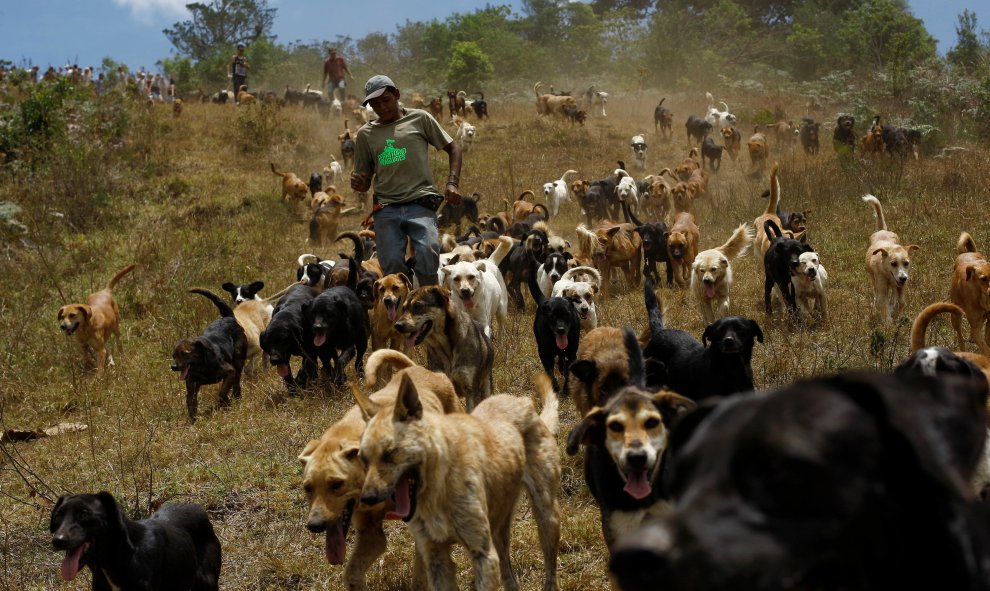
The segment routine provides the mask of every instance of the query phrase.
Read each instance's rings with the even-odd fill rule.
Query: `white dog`
[[[730,291],[733,278],[731,260],[746,253],[753,241],[754,229],[747,223],[742,223],[725,243],[717,248],[699,252],[692,265],[690,288],[694,295],[706,324],[710,324],[718,319],[728,315],[730,303]]]
[[[338,162],[333,154],[330,155],[331,162],[328,167],[325,167],[323,172],[324,174],[325,184],[336,186],[343,178],[343,166]]]
[[[588,111],[593,117],[595,114],[595,107],[600,107],[602,116],[606,118],[605,106],[609,96],[608,92],[597,90],[592,84],[585,92],[583,96]]]
[[[647,157],[647,144],[643,135],[636,135],[632,137],[631,144],[635,164],[637,169],[641,170],[645,170]]]
[[[466,122],[458,117],[454,120],[457,127],[457,139],[463,152],[467,153],[470,149],[475,139],[476,133],[476,127],[472,124]]]
[[[340,100],[335,96],[331,102],[331,112],[333,117],[336,118],[342,117],[342,104]]]
[[[616,187],[616,193],[620,201],[625,201],[633,212],[638,212],[639,202],[639,194],[636,180],[625,171],[621,169],[616,169],[616,175],[620,177],[619,181]]]
[[[503,236],[496,250],[485,260],[469,262],[463,261],[442,267],[441,274],[445,286],[450,291],[453,304],[466,311],[469,316],[483,326],[486,335],[492,336],[491,324],[493,317],[498,319],[500,328],[505,326],[507,315],[508,294],[504,280],[498,266],[511,249],[513,243],[511,238]]]
[[[708,108],[705,119],[712,124],[714,129],[718,130],[726,126],[735,127],[738,118],[734,114],[730,113],[727,104],[723,101],[719,101],[724,110],[720,110],[715,107],[715,101],[713,96],[710,92],[706,92],[706,97],[708,101]]]
[[[553,285],[552,297],[563,297],[570,300],[578,314],[582,331],[590,330],[597,327],[597,314],[595,302],[595,298],[600,291],[601,279],[599,271],[593,267],[581,266],[569,270]]]
[[[553,217],[557,217],[560,205],[563,201],[571,202],[569,186],[569,175],[576,175],[578,171],[572,170],[567,170],[559,180],[548,182],[543,185],[543,193]]]
[[[791,277],[798,309],[801,318],[807,322],[813,322],[817,320],[827,321],[827,301],[825,293],[825,289],[828,279],[827,273],[820,261],[818,253],[812,252],[804,252],[799,257],[799,265]],[[775,285],[772,292],[772,303],[774,311],[782,313],[786,310],[786,303]]]

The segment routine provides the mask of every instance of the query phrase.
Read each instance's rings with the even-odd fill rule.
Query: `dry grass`
[[[88,589],[88,575],[68,584],[58,581],[59,556],[50,549],[47,527],[51,503],[60,493],[111,490],[134,517],[143,517],[164,501],[183,500],[200,502],[210,510],[224,548],[223,589],[341,589],[341,568],[327,566],[322,559],[322,538],[306,532],[297,453],[351,404],[347,393],[312,392],[288,400],[274,371],[244,382],[244,397],[228,411],[205,416],[193,427],[186,420],[182,386],[169,370],[171,345],[181,337],[199,333],[217,314],[210,303],[185,291],[195,285],[218,290],[223,281],[265,280],[268,294],[293,280],[295,257],[306,251],[306,218],[301,208],[278,201],[279,180],[267,169],[269,160],[305,178],[328,163],[340,125],[294,109],[281,112],[271,146],[242,135],[236,108],[188,104],[181,118],[173,121],[164,110],[140,116],[143,161],[124,171],[98,221],[55,217],[60,205],[78,210],[78,203],[42,185],[40,198],[23,187],[16,175],[3,177],[0,193],[31,211],[32,227],[46,237],[7,249],[1,263],[7,286],[0,298],[4,351],[0,367],[3,428],[35,428],[69,420],[88,423],[88,432],[0,447],[0,589]],[[737,262],[732,312],[759,320],[767,341],[756,347],[753,363],[757,386],[770,388],[803,376],[854,368],[889,368],[907,354],[908,325],[882,326],[870,319],[871,291],[864,268],[865,249],[874,226],[872,210],[859,200],[869,190],[882,200],[890,228],[921,248],[915,258],[905,311],[910,319],[927,303],[946,298],[957,236],[969,230],[981,247],[990,249],[984,209],[988,179],[986,154],[975,149],[953,160],[908,162],[903,169],[887,161],[839,166],[826,138],[819,157],[774,151],[771,159],[780,161],[784,209],[811,208],[810,237],[830,275],[831,323],[811,332],[767,320],[762,311],[762,265],[750,256]],[[650,171],[678,163],[688,152],[681,121],[704,108],[703,97],[670,96],[666,103],[676,113],[674,141],[665,144],[649,130],[658,95],[612,98],[608,119],[592,118],[584,128],[536,118],[533,104],[491,104],[492,120],[478,124],[478,138],[461,174],[463,190],[482,193],[484,210],[575,169],[586,179],[605,176],[621,157],[631,164],[630,136],[648,131]],[[115,291],[123,316],[124,352],[105,378],[79,372],[75,345],[60,335],[54,318],[57,308],[103,286],[112,273],[131,261],[141,264]],[[563,456],[561,590],[605,588],[605,552],[596,508],[585,488],[579,461]],[[721,244],[740,221],[751,221],[763,210],[766,178],[749,179],[745,155],[735,164],[727,156],[709,197],[696,208],[703,249]],[[524,315],[514,312],[497,342],[496,390],[527,396],[539,364],[532,341],[532,303]],[[410,536],[400,524],[390,524],[390,549],[371,575],[373,589],[407,589],[411,568]],[[513,557],[525,590],[541,587],[542,563],[529,510],[523,502],[514,534]],[[622,290],[599,306],[601,324],[644,326],[641,290]],[[702,319],[684,291],[662,290],[669,325],[701,335]],[[581,219],[575,205],[566,206],[552,229],[570,239]],[[576,417],[568,402],[562,406],[562,441]],[[931,340],[949,345],[947,322],[939,322]],[[773,108],[754,96],[739,112]],[[457,554],[464,588],[470,579],[469,561]],[[446,159],[434,158],[436,177],[446,175]],[[209,388],[200,409],[215,405],[214,389]],[[122,174],[97,167],[84,174]],[[32,200],[45,204],[44,211],[32,211]]]

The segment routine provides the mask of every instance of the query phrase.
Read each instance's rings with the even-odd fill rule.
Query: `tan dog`
[[[974,241],[968,232],[962,232],[957,243],[957,256],[955,260],[949,299],[964,312],[970,327],[970,339],[977,344],[981,354],[990,355],[987,339],[990,329],[988,322],[990,318],[990,264],[982,254],[978,252]],[[952,325],[957,337],[958,351],[966,351],[966,343],[963,337],[959,315],[952,315]]]
[[[780,186],[778,174],[779,170],[779,163],[774,163],[770,175],[770,193],[764,213],[757,217],[754,221],[754,225],[756,229],[753,253],[761,263],[770,245],[770,240],[763,230],[766,221],[771,220],[780,228],[782,225],[781,221],[777,215],[776,211],[780,201]]]
[[[345,558],[347,533],[352,520],[358,537],[344,571],[344,579],[349,590],[367,590],[366,572],[386,550],[386,539],[383,529],[383,520],[394,506],[391,502],[368,506],[359,502],[366,474],[358,455],[360,441],[367,424],[360,406],[354,405],[318,439],[310,440],[298,457],[303,467],[303,486],[309,505],[307,528],[314,533],[326,532],[326,559],[331,564],[342,564]],[[429,371],[415,364],[403,354],[392,350],[382,350],[371,354],[366,363],[366,374],[373,384],[383,363],[398,371],[383,389],[363,398],[382,412],[390,414],[403,377],[412,379],[417,385],[423,407],[437,413],[462,413],[463,409],[449,380],[442,374]],[[413,588],[423,588],[426,577],[417,553],[414,569]]]
[[[866,267],[874,288],[874,308],[888,323],[897,318],[903,306],[904,289],[909,277],[910,254],[919,249],[916,245],[901,246],[898,235],[888,231],[881,204],[875,196],[867,194],[862,199],[873,206],[877,222],[877,230],[870,236],[870,244],[866,254]]]
[[[665,175],[669,175],[676,180],[672,172],[669,168],[664,168],[661,172],[655,175],[649,175],[646,179],[649,183],[650,189],[648,195],[642,198],[642,206],[646,214],[657,220],[665,220],[671,212],[672,206],[672,193],[673,184],[665,178]]]
[[[336,193],[315,210],[311,218],[309,226],[309,236],[306,242],[320,245],[331,244],[335,239],[343,211],[344,197]]]
[[[534,91],[536,98],[537,113],[540,115],[551,115],[562,118],[566,117],[565,108],[569,107],[573,109],[577,109],[577,103],[575,98],[571,96],[558,96],[550,94],[540,94],[540,88],[543,82],[537,82],[534,86]]]
[[[742,223],[724,244],[716,248],[700,252],[693,262],[690,286],[703,317],[706,325],[729,314],[730,300],[730,293],[733,277],[731,261],[745,254],[752,243],[754,231],[748,224]]]
[[[692,265],[697,255],[700,233],[692,214],[687,212],[677,214],[666,238],[667,249],[670,263],[673,267],[673,277],[676,284],[680,287],[685,287],[689,284]]]
[[[282,199],[290,198],[299,201],[304,201],[309,194],[309,190],[308,185],[292,172],[281,172],[276,169],[274,164],[270,163],[271,169],[274,174],[282,177]]]
[[[373,352],[386,347],[406,352],[405,338],[394,327],[394,322],[404,313],[404,305],[409,293],[413,288],[412,283],[406,275],[400,273],[387,275],[376,281],[374,285],[375,304],[371,313],[371,320],[372,332],[371,339]]]
[[[173,103],[172,112],[173,110],[173,116],[178,117],[181,115],[183,108],[183,103],[182,99],[176,98]]]
[[[86,304],[68,304],[60,308],[57,314],[60,328],[67,337],[75,336],[83,352],[84,361],[87,366],[92,366],[94,353],[96,370],[101,371],[115,364],[112,355],[108,352],[107,343],[111,336],[115,336],[118,355],[122,352],[122,347],[119,322],[120,318],[119,308],[112,295],[112,289],[121,278],[135,268],[135,264],[131,264],[116,273],[104,289],[89,295]]]
[[[626,277],[627,283],[630,287],[636,287],[641,281],[642,238],[635,230],[635,224],[613,224],[609,222],[602,222],[595,230],[596,239],[592,244],[592,260],[601,273],[603,295],[608,296],[612,268],[622,269]]]
[[[613,394],[629,382],[629,365],[628,354],[623,344],[622,330],[616,327],[596,327],[582,336],[575,360],[571,365],[566,377],[568,393],[572,396],[578,414],[582,417],[595,407],[604,406]]]
[[[688,156],[682,163],[675,167],[674,174],[678,181],[687,182],[695,171],[701,168],[700,164],[698,161],[698,148],[691,148]]]
[[[425,109],[426,105],[425,98],[421,93],[417,92],[413,92],[410,101],[411,107],[419,109]]]
[[[542,215],[544,215],[544,219],[549,218],[546,214],[546,208],[541,204],[532,203],[526,200],[527,195],[535,200],[535,193],[531,190],[526,190],[518,196],[512,205],[512,222],[518,222],[523,220],[528,216],[535,211],[538,205],[542,210]]]
[[[883,132],[883,127],[879,124],[880,116],[876,115],[867,133],[861,138],[860,142],[863,155],[877,155],[882,153],[884,149]]]
[[[725,149],[729,154],[733,161],[735,161],[741,149],[741,135],[737,129],[731,126],[727,126],[720,129],[723,140],[723,144]]]
[[[247,92],[247,85],[241,85],[238,91],[237,96],[237,101],[239,105],[251,104],[256,101],[256,97],[253,95]]]
[[[558,428],[557,399],[545,376],[537,379],[537,388],[543,400],[543,413],[538,415],[532,401],[525,397],[497,395],[482,401],[470,415],[444,415],[428,408],[422,402],[417,383],[403,374],[392,411],[362,407],[371,418],[361,439],[360,452],[367,473],[361,496],[361,503],[373,506],[394,498],[393,516],[407,521],[416,540],[418,552],[424,559],[430,589],[456,589],[457,572],[449,551],[454,543],[462,544],[472,560],[475,590],[494,591],[501,586],[510,591],[520,587],[512,568],[509,549],[515,507],[524,486],[529,494],[545,561],[544,589],[555,590],[559,536],[559,508],[556,501],[560,475],[559,456],[554,436]]]
[[[252,376],[258,375],[265,365],[266,355],[260,345],[260,338],[271,319],[271,310],[270,297],[263,300],[249,299],[242,302],[233,309],[234,317],[243,330],[247,343],[247,356],[245,362],[245,367]]]
[[[754,130],[754,132],[747,142],[747,148],[753,172],[762,172],[766,165],[769,154],[768,143],[765,134],[759,132],[759,125]]]

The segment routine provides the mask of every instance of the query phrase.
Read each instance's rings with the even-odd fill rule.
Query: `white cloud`
[[[177,17],[187,16],[188,12],[185,6],[190,0],[114,0],[114,3],[125,8],[129,8],[132,17],[139,21],[150,25],[156,16]]]

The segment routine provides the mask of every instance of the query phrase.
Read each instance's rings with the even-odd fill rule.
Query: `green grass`
[[[187,288],[262,279],[269,294],[293,281],[296,256],[306,251],[307,215],[300,206],[279,202],[279,180],[268,168],[269,161],[304,178],[327,165],[342,124],[294,109],[280,111],[270,142],[244,135],[265,126],[246,110],[189,103],[180,119],[163,109],[135,108],[124,158],[94,144],[67,146],[66,165],[51,173],[10,164],[0,177],[0,199],[20,204],[29,235],[6,233],[0,268],[6,280],[0,303],[2,428],[38,428],[69,420],[90,425],[86,432],[0,447],[0,589],[87,589],[88,574],[69,584],[58,580],[59,555],[51,550],[47,528],[51,503],[61,493],[110,490],[136,519],[167,501],[196,501],[210,510],[224,549],[223,589],[341,589],[341,568],[324,564],[321,538],[307,532],[297,453],[351,405],[350,393],[314,391],[289,399],[273,370],[244,381],[242,399],[226,411],[209,413],[216,403],[215,387],[201,392],[201,418],[194,427],[187,423],[183,387],[169,369],[171,347],[179,338],[199,333],[217,315],[213,305]],[[782,207],[811,210],[809,237],[829,272],[830,323],[812,331],[798,330],[762,313],[763,267],[751,255],[736,261],[732,312],[757,319],[767,338],[754,352],[754,377],[759,388],[773,388],[799,377],[856,368],[888,369],[908,353],[908,321],[930,302],[946,299],[958,233],[966,229],[984,249],[990,240],[984,217],[988,170],[986,153],[976,147],[952,160],[909,161],[902,167],[885,159],[839,166],[827,138],[818,157],[770,151],[781,165]],[[631,164],[630,137],[645,132],[651,172],[678,163],[688,152],[682,121],[704,109],[703,97],[670,96],[665,104],[675,111],[675,139],[667,144],[649,130],[658,94],[612,98],[607,119],[593,118],[583,127],[537,118],[533,104],[491,104],[492,120],[478,124],[478,138],[462,172],[462,191],[482,193],[481,208],[490,211],[572,168],[589,180],[607,175],[621,158]],[[77,346],[60,335],[54,315],[63,303],[82,301],[131,261],[140,264],[114,291],[123,314],[123,353],[105,377],[79,371]],[[606,588],[605,553],[597,510],[584,485],[580,460],[562,454],[563,473],[560,585],[563,590]],[[859,197],[871,191],[882,200],[890,229],[921,248],[913,260],[904,321],[888,327],[870,319],[871,289],[863,266],[874,213]],[[769,181],[747,177],[748,158],[734,163],[727,156],[707,198],[695,207],[703,249],[721,244],[741,221],[752,221],[766,206],[760,194]],[[539,365],[531,332],[533,307],[522,314],[512,312],[496,343],[495,390],[528,396]],[[402,524],[389,524],[390,549],[370,574],[373,589],[409,589],[412,540]],[[513,536],[513,559],[525,590],[541,588],[542,564],[530,511],[523,502]],[[600,324],[645,326],[641,289],[621,288],[599,306]],[[668,324],[701,335],[703,320],[685,292],[662,288]],[[550,227],[573,242],[575,226],[583,220],[575,205],[566,205]],[[756,112],[776,106],[755,95],[737,107],[739,112]],[[947,321],[935,322],[929,340],[951,346]],[[576,419],[571,403],[562,405],[561,443]],[[470,563],[457,552],[462,589],[470,582]],[[437,177],[446,174],[445,154],[436,154]],[[328,257],[348,247],[337,245],[315,251]],[[359,216],[351,215],[340,229],[356,228]],[[800,115],[800,101],[782,106]],[[821,113],[828,126],[835,114]],[[746,139],[751,123],[741,124]]]

